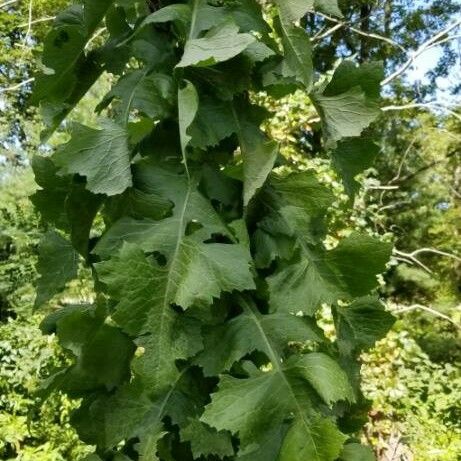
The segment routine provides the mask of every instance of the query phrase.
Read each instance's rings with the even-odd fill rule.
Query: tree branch
[[[459,262],[461,262],[461,258],[454,254],[439,250],[432,248],[422,248],[412,252],[411,255],[416,256],[420,254],[427,253],[431,253],[450,258],[454,259]]]
[[[36,79],[32,78],[30,78],[26,80],[19,83],[6,88],[0,88],[0,94],[15,91],[28,84],[34,81]]]
[[[393,40],[387,37],[377,34],[373,33],[365,32],[357,28],[352,26],[350,22],[346,21],[341,21],[335,18],[329,16],[322,13],[315,13],[320,16],[332,22],[337,24],[325,32],[318,36],[314,36],[312,40],[315,42],[325,38],[332,34],[342,27],[346,27],[359,35],[370,38],[378,40],[383,41],[406,52],[405,48],[401,45]]]
[[[439,160],[435,160],[421,167],[412,173],[405,176],[401,178],[396,182],[401,183],[402,183],[407,181],[411,179],[425,171],[438,165],[443,163],[450,158],[458,153],[457,151],[452,151],[447,154],[443,159]]]
[[[436,316],[441,318],[449,322],[455,326],[459,329],[461,329],[461,325],[458,324],[454,321],[448,316],[432,308],[419,304],[413,304],[413,305],[400,308],[401,309],[390,309],[392,313],[396,315],[410,312],[416,310],[422,310]]]
[[[18,2],[20,0],[9,0],[1,4],[0,5],[0,9],[4,8],[8,6]]]
[[[30,22],[20,24],[16,27],[21,28],[28,27],[29,25],[33,25],[39,23],[47,22],[49,21],[53,21],[56,17],[57,16],[52,16],[50,17],[45,17],[34,20],[29,23]]]
[[[413,254],[400,251],[395,248],[393,250],[394,257],[395,255],[397,260],[404,258],[405,262],[411,261],[412,264],[415,264],[419,266],[423,269],[430,274],[433,274],[433,271],[430,269],[415,256]]]
[[[444,36],[454,29],[461,25],[461,18],[432,37],[421,45],[417,50],[413,52],[404,64],[398,69],[381,82],[381,85],[384,86],[390,83],[395,79],[404,73],[414,62],[420,55],[429,49],[435,46],[438,46],[438,42],[442,43],[446,42],[449,38]],[[457,37],[456,35],[453,37]]]
[[[448,113],[456,118],[461,121],[461,115],[451,109],[446,105],[442,103],[435,101],[429,101],[431,102],[419,103],[411,103],[403,105],[388,105],[380,109],[385,112],[390,111],[398,111],[410,109],[420,108],[426,110],[431,110],[438,109],[444,111]]]

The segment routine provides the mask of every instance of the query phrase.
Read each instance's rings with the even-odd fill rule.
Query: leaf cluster
[[[372,293],[389,258],[390,246],[364,234],[352,234],[330,249],[324,243],[328,230],[325,215],[336,197],[318,181],[315,172],[286,169],[277,144],[260,127],[271,115],[252,101],[252,94],[261,90],[277,98],[300,89],[308,93],[322,119],[325,146],[353,198],[356,175],[370,164],[376,152],[372,140],[359,137],[377,116],[382,65],[342,63],[330,78],[315,79],[309,35],[298,24],[301,17],[313,10],[340,15],[336,1],[277,1],[277,17],[270,24],[255,0],[166,2],[152,13],[143,2],[103,0],[97,3],[87,0],[61,13],[46,40],[43,61],[48,70],[38,76],[33,99],[45,110],[51,133],[103,71],[116,76],[114,85],[96,109],[109,115],[98,129],[75,125],[69,142],[59,147],[51,157],[34,157],[34,170],[39,188],[32,200],[50,227],[40,249],[37,307],[46,303],[76,276],[82,262],[92,268],[97,296],[94,304],[70,306],[53,314],[43,323],[43,331],[56,334],[62,346],[75,356],[74,364],[51,377],[48,385],[83,401],[72,419],[82,440],[97,447],[91,460],[165,460],[219,459],[299,461],[307,459],[322,461],[372,459],[371,453],[349,436],[359,429],[366,407],[359,388],[357,356],[386,333],[393,320]],[[332,306],[336,329],[336,341],[326,338],[315,319],[321,305]],[[102,46],[91,47],[92,36],[104,17],[109,34]]]

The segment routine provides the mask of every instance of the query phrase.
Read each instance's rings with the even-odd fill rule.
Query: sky
[[[460,57],[457,65],[452,67],[449,77],[438,77],[437,84],[438,89],[434,98],[446,104],[453,104],[461,102],[460,98],[456,99],[453,95],[449,94],[449,89],[460,83],[461,79],[461,26],[450,34],[459,37],[451,42],[453,49],[457,49]],[[426,75],[428,71],[435,68],[442,54],[442,47],[429,48],[430,49],[423,53],[416,59],[411,68],[406,71],[406,77],[411,82],[429,83]],[[456,21],[456,16],[452,21]]]

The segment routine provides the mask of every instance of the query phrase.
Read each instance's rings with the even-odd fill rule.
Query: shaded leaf
[[[377,461],[371,449],[372,448],[361,445],[357,443],[349,443],[345,445],[340,457],[340,461]]]
[[[311,97],[320,114],[328,144],[333,144],[343,138],[360,136],[363,130],[369,126],[379,115],[379,100],[380,82],[383,77],[383,68],[381,63],[366,64],[359,67],[348,61],[344,61],[336,70],[331,81],[322,92],[314,92]]]
[[[185,442],[190,442],[194,458],[199,458],[202,456],[214,455],[220,457],[232,456],[234,453],[230,434],[226,432],[218,432],[200,421],[192,419],[189,425],[184,428],[181,432],[181,440]]]
[[[258,190],[262,187],[273,167],[279,151],[278,143],[268,138],[259,128],[259,124],[251,106],[246,106],[242,104],[234,104],[233,109],[234,119],[243,161],[243,172],[244,192],[243,197],[244,205],[247,205]]]
[[[370,168],[379,152],[379,147],[370,138],[352,138],[346,139],[339,142],[335,149],[330,152],[335,170],[340,174],[347,194],[353,199],[355,195],[360,189],[360,185],[355,178],[359,174]]]
[[[377,286],[377,275],[383,272],[391,254],[391,245],[382,242],[369,236],[358,234],[354,234],[341,241],[337,247],[329,251],[311,248],[306,245],[301,246],[299,256],[290,264],[283,265],[276,273],[268,278],[271,305],[273,310],[297,312],[302,311],[312,315],[322,303],[333,303],[340,299],[350,300],[358,296],[364,296]]]
[[[359,352],[374,346],[374,344],[385,336],[392,326],[395,320],[391,313],[387,312],[381,302],[373,297],[358,298],[350,306],[337,306],[335,309],[335,321],[338,337],[338,344],[342,353],[349,355],[353,352]]]
[[[77,253],[70,242],[54,231],[49,231],[41,238],[37,270],[40,275],[37,284],[37,296],[35,302],[35,308],[41,307],[45,303],[52,299],[55,295],[62,291],[67,283],[77,277],[78,271],[79,257]]]
[[[125,123],[129,118],[130,114],[134,108],[141,113],[153,119],[162,119],[167,117],[173,109],[172,104],[174,100],[173,82],[170,76],[159,73],[148,73],[144,70],[135,70],[123,76],[105,97],[101,104],[98,106],[97,110],[101,110],[115,98],[119,99],[120,103],[117,108],[120,114],[120,120]]]
[[[130,168],[130,158],[131,154],[129,149],[126,131],[112,121],[102,121],[102,130],[98,130],[79,125],[73,130],[71,140],[60,148],[53,156],[54,163],[59,167],[62,174],[77,174],[87,178],[87,189],[96,194],[115,195],[120,194],[133,185]]]

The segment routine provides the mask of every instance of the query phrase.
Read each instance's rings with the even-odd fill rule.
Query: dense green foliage
[[[32,175],[21,172],[5,179],[0,194],[0,228],[2,232],[0,270],[1,283],[0,290],[2,319],[0,328],[0,460],[19,459],[26,461],[67,461],[85,453],[68,421],[70,412],[75,406],[69,399],[58,393],[48,398],[38,393],[43,380],[58,367],[65,366],[66,358],[54,339],[42,335],[38,328],[42,315],[31,315],[35,295],[34,285],[36,278],[35,264],[39,239],[43,231],[27,195],[34,191]],[[66,296],[74,296],[82,289],[77,286],[72,290],[67,290]]]
[[[104,70],[121,75],[97,109],[110,108],[111,120],[102,120],[98,129],[75,125],[69,142],[59,147],[51,158],[35,157],[33,166],[39,189],[32,198],[43,219],[68,235],[70,240],[55,230],[48,231],[42,240],[38,264],[40,274],[36,306],[46,303],[78,274],[79,258],[92,267],[98,295],[95,304],[70,306],[49,316],[42,329],[56,333],[62,346],[75,356],[75,363],[52,377],[48,386],[84,400],[72,419],[82,440],[95,446],[101,459],[210,459],[346,460],[371,454],[351,436],[360,428],[366,406],[359,388],[357,356],[385,334],[394,321],[372,293],[390,255],[391,246],[365,234],[354,233],[326,248],[323,242],[328,234],[326,214],[335,196],[316,179],[315,171],[290,168],[280,155],[278,145],[259,127],[270,115],[251,101],[251,93],[263,90],[276,97],[301,89],[308,93],[322,121],[324,144],[352,199],[357,190],[354,177],[370,165],[376,153],[369,136],[358,138],[378,115],[379,86],[383,73],[380,63],[355,64],[343,61],[328,80],[315,81],[308,34],[294,24],[315,6],[303,1],[281,2],[268,23],[259,4],[250,0],[215,3],[197,0],[144,11],[110,1],[73,6],[59,15],[45,42],[43,64],[54,71],[38,75],[32,100],[42,105],[49,124],[45,137],[53,131]],[[315,323],[315,314],[322,304],[331,305],[336,327],[336,342],[329,341]],[[104,45],[87,52],[87,44],[104,16],[110,35]],[[342,16],[335,2],[317,2],[315,9]]]
[[[396,238],[397,248],[408,251],[427,246],[455,252],[459,243],[457,222],[457,156],[449,155],[450,167],[446,168],[445,157],[456,149],[457,125],[452,121],[406,113],[408,126],[400,115],[386,126],[380,121],[380,139],[385,141],[376,172],[372,170],[366,182],[375,187],[381,181],[385,186],[403,166],[405,182],[396,192],[386,192],[384,203],[380,191],[361,190],[352,211],[332,168],[329,157],[319,143],[320,133],[315,110],[304,92],[299,91],[291,97],[275,100],[258,95],[256,101],[277,112],[264,126],[280,144],[282,154],[290,163],[280,171],[315,169],[320,180],[335,192],[336,200],[328,210],[329,226],[328,245],[334,245],[352,229],[387,238],[397,230]],[[80,459],[75,436],[67,423],[70,405],[67,399],[58,393],[42,408],[43,399],[33,395],[40,378],[57,365],[64,365],[64,357],[53,341],[40,338],[36,326],[42,315],[30,316],[37,244],[43,233],[25,198],[31,189],[29,175],[6,181],[9,170],[1,175],[5,192],[1,198],[2,259],[0,263],[3,326],[0,326],[1,350],[0,384],[3,397],[0,404],[1,459],[68,460]],[[365,358],[365,394],[374,401],[370,422],[366,429],[367,441],[375,446],[379,455],[399,444],[412,452],[416,460],[457,461],[460,436],[458,408],[459,382],[459,329],[444,320],[436,320],[429,314],[412,311],[404,323],[398,322],[394,333]],[[427,253],[422,260],[435,272],[431,275],[403,261],[388,273],[387,290],[396,304],[417,302],[433,305],[459,323],[459,293],[452,260]],[[441,10],[435,1],[417,8],[410,15],[404,2],[392,2],[392,32],[382,30],[380,5],[372,6],[372,20],[367,24],[357,19],[362,12],[351,1],[349,6],[341,5],[346,18],[363,30],[387,34],[405,46],[415,44],[442,24],[455,11],[456,5],[445,3]],[[28,3],[18,2],[1,15],[1,53],[6,57],[1,65],[0,86],[19,83],[31,75],[35,66],[34,48],[42,41],[48,22],[35,24],[24,48]],[[24,108],[31,84],[26,84],[16,91],[0,95],[1,151],[12,165],[27,163],[27,151],[34,152],[38,144],[39,121],[34,110]],[[399,62],[399,49],[392,50],[385,43],[339,31],[334,36],[316,45],[314,65],[319,69],[329,69],[338,53],[353,54],[362,47],[372,49],[371,54],[386,59],[388,68]],[[78,284],[52,300],[52,305],[92,301],[93,296]],[[50,16],[63,7],[59,2],[43,2],[34,0],[33,17]],[[98,86],[78,113],[78,118],[93,127],[98,127],[88,117],[89,107],[95,107],[94,96],[100,98],[102,87]],[[123,103],[123,93],[133,82],[134,76],[109,94],[104,104],[117,97]],[[409,155],[402,156],[414,133],[416,120],[418,141]],[[192,445],[198,426],[192,423],[183,432]],[[137,100],[149,118],[160,116],[152,106]],[[100,235],[103,221],[98,217],[92,236]],[[102,43],[103,29],[98,29],[98,37],[88,50]],[[344,456],[352,456],[355,444],[349,444]],[[324,24],[319,15],[311,33]],[[442,68],[449,68],[450,56],[447,52]],[[412,219],[415,208],[421,212],[420,219]],[[335,331],[329,322],[327,336]]]

